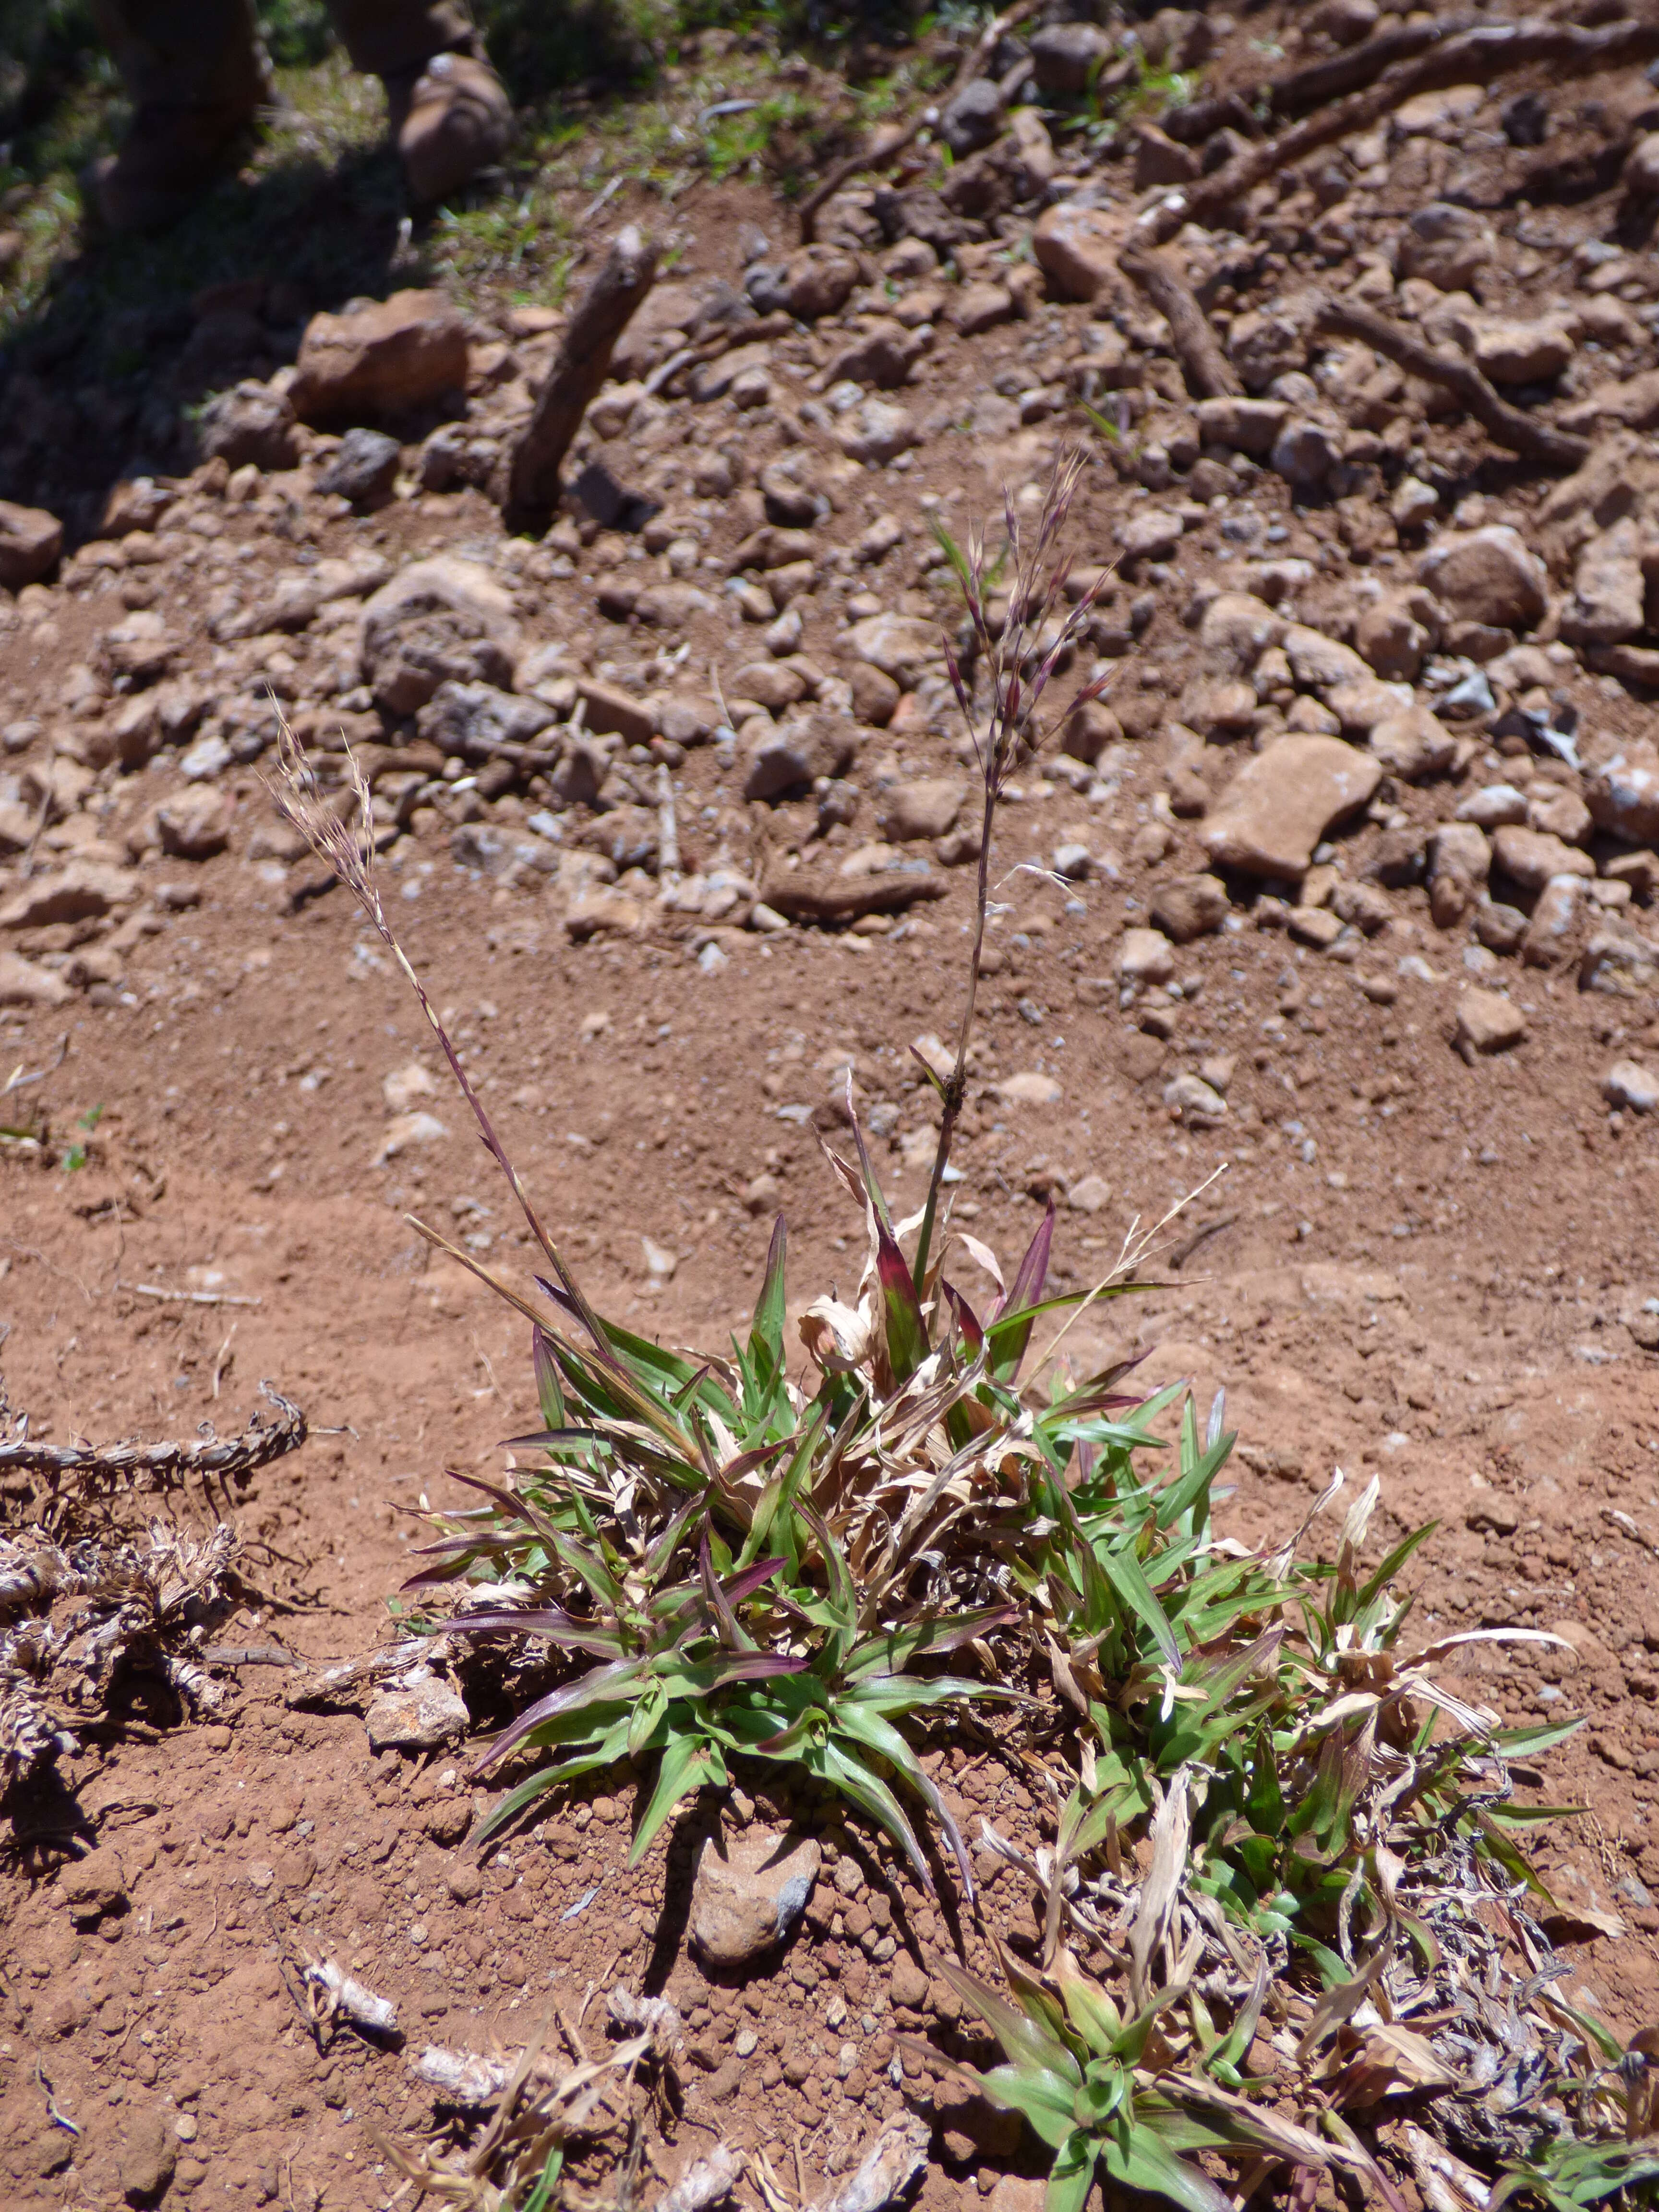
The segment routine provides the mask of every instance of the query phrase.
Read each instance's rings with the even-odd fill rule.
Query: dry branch
[[[1291,118],[1370,85],[1389,70],[1476,27],[1479,19],[1463,15],[1437,21],[1400,25],[1337,55],[1307,66],[1275,82],[1262,83],[1249,93],[1236,92],[1194,102],[1164,118],[1163,126],[1169,135],[1187,144],[1200,144],[1218,129],[1255,110]]]
[[[241,1479],[303,1443],[308,1430],[303,1411],[265,1382],[261,1389],[278,1411],[275,1420],[266,1420],[256,1410],[240,1437],[225,1441],[210,1435],[193,1443],[177,1443],[52,1445],[27,1439],[0,1444],[0,1474],[21,1473],[76,1478],[82,1498],[110,1493],[120,1488],[167,1488],[193,1475],[218,1475],[222,1480]]]
[[[1354,301],[1324,299],[1315,312],[1315,327],[1332,334],[1356,337],[1410,373],[1448,388],[1497,443],[1513,452],[1552,465],[1577,469],[1588,458],[1590,441],[1537,421],[1503,399],[1474,363],[1458,356],[1440,353],[1423,343],[1400,324]]]
[[[1504,72],[1543,64],[1565,76],[1643,63],[1659,54],[1659,21],[1618,22],[1594,30],[1534,20],[1510,26],[1482,26],[1460,33],[1414,59],[1389,69],[1376,82],[1312,114],[1273,138],[1249,147],[1192,187],[1170,193],[1141,218],[1139,228],[1155,243],[1163,244],[1188,222],[1212,228],[1232,204],[1259,185],[1319,148],[1371,126],[1416,94],[1467,82],[1490,85]]]
[[[888,167],[916,139],[924,125],[982,73],[1002,36],[1036,10],[1040,0],[1017,0],[1017,3],[995,16],[963,60],[945,94],[927,104],[895,137],[884,142],[878,140],[836,165],[800,204],[799,233],[802,244],[811,244],[815,238],[817,216],[823,205],[854,177],[862,173]]]
[[[529,425],[512,453],[506,503],[510,511],[529,514],[550,512],[559,495],[559,471],[586,411],[607,375],[615,343],[654,282],[658,256],[656,241],[630,224],[617,234],[605,264],[569,318],[556,357],[538,397]]]
[[[1144,249],[1128,248],[1121,254],[1119,265],[1167,320],[1190,393],[1198,398],[1237,396],[1243,393],[1243,384],[1223,353],[1200,305],[1184,280],[1164,256]]]

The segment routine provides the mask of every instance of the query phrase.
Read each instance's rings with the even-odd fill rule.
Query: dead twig
[[[1142,249],[1129,248],[1120,256],[1120,266],[1167,320],[1190,393],[1196,398],[1240,396],[1243,390],[1243,383],[1223,352],[1203,310],[1189,287],[1164,256]]]
[[[117,1290],[162,1301],[214,1306],[258,1308],[263,1304],[261,1298],[210,1291],[180,1290],[146,1284],[125,1284],[118,1279],[112,1287]]]
[[[557,503],[561,468],[586,410],[607,376],[615,344],[655,280],[659,249],[655,241],[632,224],[618,233],[604,264],[569,318],[556,359],[538,398],[530,423],[511,454],[504,503],[510,514],[548,514]]]
[[[1513,452],[1556,466],[1580,467],[1590,452],[1589,441],[1538,422],[1504,399],[1471,361],[1431,349],[1398,323],[1356,301],[1327,298],[1320,301],[1315,314],[1316,327],[1331,334],[1356,337],[1410,373],[1449,389],[1497,443]]]
[[[1376,82],[1336,100],[1270,139],[1249,147],[1199,183],[1168,194],[1140,219],[1139,231],[1158,245],[1165,242],[1188,222],[1213,228],[1226,210],[1259,185],[1322,146],[1370,127],[1416,94],[1458,83],[1492,84],[1501,74],[1541,64],[1565,76],[1641,64],[1659,54],[1659,20],[1619,21],[1595,30],[1534,20],[1515,25],[1480,25],[1443,41],[1424,55],[1387,70]]]
[[[1041,0],[1017,0],[1017,3],[995,16],[963,60],[945,94],[926,104],[910,121],[890,137],[878,137],[872,143],[836,165],[800,204],[799,234],[803,245],[815,241],[817,217],[822,208],[849,179],[861,173],[890,167],[916,139],[924,127],[972,81],[982,74],[1002,36],[1035,11]]]

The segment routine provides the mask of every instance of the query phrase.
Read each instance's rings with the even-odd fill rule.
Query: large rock
[[[1481,270],[1494,258],[1495,240],[1487,225],[1474,211],[1443,202],[1432,202],[1413,212],[1398,251],[1398,270],[1401,276],[1423,278],[1443,292],[1470,291]]]
[[[1590,772],[1584,793],[1595,825],[1638,846],[1659,845],[1659,753],[1650,745],[1640,744],[1623,750]]]
[[[1369,738],[1370,750],[1389,772],[1405,781],[1418,782],[1447,772],[1455,757],[1457,739],[1427,708],[1414,705],[1382,718],[1372,726]]]
[[[198,442],[204,457],[222,459],[231,469],[249,465],[268,471],[293,469],[299,457],[294,408],[287,396],[257,380],[246,380],[213,398],[204,410],[198,425]]]
[[[1282,643],[1297,686],[1317,690],[1334,684],[1365,680],[1371,673],[1362,656],[1352,648],[1326,636],[1323,633],[1303,624],[1291,623],[1285,629]]]
[[[1561,615],[1561,637],[1574,644],[1601,645],[1620,643],[1638,635],[1644,629],[1645,587],[1638,524],[1628,517],[1588,541],[1580,554],[1576,568],[1572,594]]]
[[[42,968],[10,950],[0,949],[0,1007],[58,1007],[72,997],[70,988],[58,973]]]
[[[339,314],[320,313],[313,318],[304,334],[290,394],[295,411],[302,420],[318,424],[364,420],[419,409],[466,388],[469,350],[462,319],[446,295],[437,291],[404,290],[381,302],[368,301]]]
[[[689,1927],[690,1943],[704,1966],[734,1970],[763,1959],[787,1942],[799,1926],[820,1869],[823,1852],[816,1838],[757,1829],[735,1836],[711,1836],[700,1849],[693,1881]]]
[[[850,766],[856,750],[856,737],[851,726],[832,713],[817,713],[785,722],[762,734],[750,753],[744,786],[744,798],[756,802],[769,802],[823,778],[838,778]]]
[[[1110,34],[1093,23],[1076,21],[1048,25],[1036,31],[1029,40],[1036,90],[1044,94],[1075,94],[1087,92],[1096,74],[1112,58],[1115,50]]]
[[[1120,283],[1118,257],[1124,238],[1124,216],[1118,213],[1060,202],[1044,211],[1031,235],[1034,255],[1055,293],[1062,299],[1089,302]]]
[[[1202,435],[1206,441],[1257,456],[1270,453],[1285,426],[1289,410],[1285,401],[1270,398],[1223,396],[1200,401],[1195,410]]]
[[[1333,825],[1370,800],[1382,776],[1382,763],[1333,737],[1294,734],[1279,739],[1243,764],[1200,830],[1200,841],[1217,865],[1261,877],[1298,878],[1311,864],[1313,850]]]
[[[222,853],[229,843],[233,816],[232,803],[226,794],[205,784],[196,784],[173,794],[158,808],[155,820],[162,851],[170,856],[200,862]]]
[[[0,586],[15,592],[50,574],[60,556],[63,536],[63,524],[51,513],[0,500]]]
[[[1477,367],[1495,385],[1519,385],[1553,381],[1567,366],[1576,351],[1571,337],[1559,321],[1482,320],[1473,331],[1472,351]]]
[[[428,702],[443,682],[481,682],[506,689],[520,650],[520,633],[508,595],[488,568],[456,556],[440,556],[408,565],[366,602],[362,622],[362,673],[384,708],[396,715],[410,715]]]
[[[556,720],[552,709],[538,698],[519,696],[486,683],[443,683],[417,716],[418,734],[435,743],[445,754],[485,759],[501,744],[531,744]]]
[[[856,657],[885,674],[906,690],[913,690],[926,669],[944,659],[944,641],[936,624],[913,616],[884,614],[866,617],[854,625],[848,640]]]
[[[881,836],[890,842],[897,843],[943,836],[954,827],[968,788],[958,778],[920,778],[894,784],[883,795],[877,822]]]
[[[1588,854],[1550,834],[1510,823],[1493,831],[1492,841],[1493,857],[1498,869],[1525,888],[1540,892],[1551,879],[1565,876],[1595,877],[1596,865]]]
[[[1435,543],[1419,563],[1417,575],[1454,617],[1502,629],[1528,629],[1541,619],[1547,608],[1547,574],[1543,563],[1512,526],[1493,524],[1464,533],[1446,533]]]
[[[0,928],[23,929],[98,919],[137,899],[139,879],[131,872],[97,860],[71,860],[58,872],[33,878],[0,910]]]

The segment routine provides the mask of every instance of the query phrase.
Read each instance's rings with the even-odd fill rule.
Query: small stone
[[[1002,131],[1005,112],[1002,95],[994,78],[981,76],[970,80],[947,104],[939,118],[939,131],[953,155],[961,158],[992,143]]]
[[[1627,1059],[1615,1062],[1602,1080],[1602,1092],[1611,1107],[1647,1115],[1659,1110],[1659,1073]]]
[[[1298,905],[1290,908],[1286,925],[1291,935],[1300,941],[1322,950],[1328,949],[1342,933],[1342,921],[1334,912],[1328,908]]]
[[[1389,513],[1399,532],[1408,532],[1424,528],[1439,509],[1439,497],[1432,488],[1413,476],[1407,475],[1401,479],[1389,502]]]
[[[1036,87],[1039,93],[1075,94],[1087,92],[1096,75],[1115,52],[1110,34],[1096,24],[1085,21],[1071,21],[1042,26],[1030,36],[1030,47]]]
[[[1359,653],[1305,625],[1291,623],[1285,627],[1281,643],[1297,686],[1317,690],[1342,684],[1367,681],[1371,672]]]
[[[62,546],[63,526],[57,517],[44,510],[27,507],[0,498],[0,586],[15,593],[48,576],[58,563]]]
[[[1524,1012],[1510,1000],[1494,991],[1472,987],[1462,991],[1456,1007],[1456,1041],[1466,1059],[1474,1054],[1489,1054],[1516,1046],[1526,1037],[1528,1025]]]
[[[1075,708],[1069,717],[1061,740],[1060,751],[1092,767],[1109,746],[1122,741],[1124,732],[1117,716],[1100,700],[1087,700]]]
[[[912,416],[900,405],[872,398],[863,401],[836,434],[842,450],[850,459],[871,465],[884,465],[921,442],[921,435]]]
[[[1270,453],[1285,426],[1290,410],[1283,400],[1229,395],[1200,401],[1195,410],[1204,441],[1258,457]]]
[[[1500,1493],[1487,1492],[1465,1510],[1465,1524],[1471,1531],[1505,1537],[1512,1535],[1521,1525],[1521,1510],[1516,1499]],[[1574,1648],[1580,1648],[1577,1638],[1573,1638]],[[1490,994],[1477,994],[1490,997]]]
[[[1613,931],[1605,931],[1592,936],[1581,957],[1578,979],[1580,989],[1626,998],[1640,998],[1659,983],[1659,949],[1642,938]]]
[[[1046,1107],[1058,1103],[1061,1096],[1061,1086],[1054,1077],[1035,1071],[1021,1071],[993,1086],[1002,1099],[1010,1105]]]
[[[1580,645],[1612,645],[1636,637],[1645,627],[1645,583],[1641,541],[1637,523],[1627,518],[1590,539],[1580,553],[1575,571],[1573,592],[1561,614],[1560,634],[1569,642]]]
[[[451,680],[441,684],[416,719],[419,735],[436,744],[443,753],[485,759],[499,744],[532,744],[555,720],[553,709],[538,698],[520,696],[487,683],[462,683]]]
[[[1355,647],[1377,678],[1385,682],[1413,682],[1419,674],[1424,659],[1434,644],[1434,633],[1417,615],[1403,596],[1389,594],[1363,611],[1355,626]]]
[[[384,301],[366,301],[340,314],[313,315],[302,337],[291,395],[295,413],[307,422],[356,422],[415,410],[466,388],[469,347],[460,314],[442,291],[410,289],[398,292]]]
[[[821,1869],[822,1853],[817,1841],[807,1836],[781,1836],[774,1830],[753,1827],[739,1836],[723,1835],[708,1838],[699,1850],[693,1881],[689,1929],[690,1942],[707,1967],[738,1968],[762,1959],[788,1942],[799,1926]]]
[[[1133,512],[1117,528],[1116,535],[1127,562],[1168,560],[1178,546],[1184,529],[1180,516],[1156,507],[1142,507]]]
[[[1197,1073],[1184,1070],[1166,1085],[1163,1094],[1164,1103],[1172,1117],[1185,1126],[1202,1128],[1218,1126],[1227,1115],[1226,1100]]]
[[[380,1688],[369,1704],[364,1717],[370,1746],[376,1752],[387,1749],[431,1750],[464,1736],[470,1723],[467,1710],[457,1690],[426,1668],[416,1668]]]
[[[120,1859],[113,1848],[106,1846],[93,1850],[82,1859],[69,1863],[59,1876],[59,1891],[73,1919],[84,1925],[123,1905],[127,1897],[126,1878]]]
[[[44,969],[14,951],[0,948],[0,1006],[30,1007],[58,1007],[68,1002],[73,995],[69,984],[55,971]]]
[[[189,781],[207,783],[223,775],[234,763],[234,757],[226,739],[216,732],[200,739],[181,756],[179,762],[179,773]]]
[[[1117,970],[1120,978],[1136,984],[1161,986],[1171,980],[1175,970],[1170,939],[1159,930],[1139,927],[1127,928],[1118,949]]]
[[[1122,213],[1076,205],[1064,199],[1046,210],[1033,229],[1031,242],[1034,256],[1059,296],[1068,301],[1090,301],[1121,282],[1117,258],[1124,242],[1127,219]]]
[[[1659,842],[1659,753],[1650,744],[1643,744],[1621,750],[1591,772],[1585,783],[1585,799],[1596,825],[1637,846],[1651,848]]]
[[[394,437],[359,425],[346,431],[337,453],[328,460],[318,477],[315,488],[319,494],[341,495],[356,506],[379,505],[390,496],[401,459],[401,448]]]
[[[1504,902],[1483,898],[1476,908],[1474,923],[1474,933],[1480,943],[1495,953],[1506,957],[1518,951],[1526,934],[1529,918],[1524,912]]]
[[[1172,878],[1160,887],[1152,906],[1152,919],[1176,944],[1185,944],[1220,929],[1229,912],[1231,904],[1224,884],[1216,876],[1204,873]]]
[[[1457,927],[1474,905],[1491,870],[1492,850],[1485,833],[1474,823],[1456,823],[1439,824],[1429,841],[1428,867],[1431,914],[1437,927],[1444,929]]]
[[[161,848],[167,856],[201,862],[224,851],[230,841],[233,806],[227,795],[204,784],[198,784],[173,795],[156,810],[155,822]]]
[[[1488,832],[1504,826],[1524,823],[1528,816],[1528,802],[1523,793],[1513,786],[1496,783],[1474,793],[1458,805],[1455,819],[1470,823]]]
[[[1473,354],[1477,367],[1494,385],[1535,384],[1554,380],[1572,360],[1576,349],[1568,331],[1557,321],[1482,320],[1474,333]]]
[[[1431,202],[1416,210],[1410,218],[1398,251],[1398,273],[1403,277],[1420,277],[1443,292],[1471,291],[1482,270],[1492,261],[1496,249],[1492,233],[1477,213],[1446,202]],[[1431,91],[1405,102],[1396,112],[1396,125],[1403,131],[1431,129],[1445,119],[1449,94]],[[1452,93],[1475,91],[1475,105],[1486,95],[1475,88],[1451,88]]]
[[[934,625],[912,615],[881,614],[867,617],[854,624],[847,641],[856,658],[880,671],[905,690],[913,690],[924,674],[942,660],[944,650],[940,633]]]
[[[1200,174],[1201,164],[1198,152],[1173,139],[1153,123],[1143,120],[1135,125],[1136,150],[1133,173],[1133,189],[1138,192],[1155,188],[1190,183]]]
[[[1198,834],[1211,858],[1222,866],[1258,876],[1299,878],[1311,864],[1313,850],[1335,823],[1370,801],[1382,775],[1382,763],[1334,738],[1291,734],[1279,739],[1242,766]]]
[[[851,726],[832,714],[818,713],[759,729],[750,749],[744,787],[744,798],[756,802],[772,802],[821,778],[841,778],[852,764],[856,750],[856,736]]]
[[[100,523],[100,536],[113,540],[137,531],[153,532],[179,495],[172,488],[159,484],[151,477],[143,475],[119,479],[106,496]]]
[[[1463,533],[1448,533],[1437,539],[1419,564],[1418,577],[1453,617],[1505,629],[1527,629],[1542,619],[1547,603],[1547,576],[1542,562],[1512,526],[1495,524]]]
[[[268,472],[293,469],[299,458],[294,407],[288,397],[254,380],[245,380],[208,402],[198,425],[198,441],[204,458],[222,459],[230,470],[249,465]]]
[[[1066,1194],[1066,1203],[1075,1210],[1091,1214],[1101,1212],[1112,1198],[1112,1188],[1099,1173],[1090,1172],[1071,1185]]]
[[[155,2204],[167,2192],[174,2177],[179,2153],[179,2138],[168,2124],[170,2115],[165,2110],[150,2106],[128,2107],[120,2139],[118,2170],[122,2193],[129,2204],[140,2207]]]
[[[1275,440],[1269,459],[1269,466],[1287,483],[1294,494],[1307,495],[1322,490],[1341,460],[1339,434],[1322,422],[1300,418],[1288,421]]]
[[[923,778],[896,783],[883,793],[877,822],[881,836],[890,842],[897,843],[943,836],[954,827],[966,794],[966,785],[952,778]]]
[[[445,554],[410,563],[365,602],[362,628],[363,674],[380,703],[394,715],[412,715],[447,682],[482,682],[507,689],[521,652],[521,638],[510,598],[493,574],[481,563]],[[591,710],[586,718],[590,730],[601,728]],[[647,741],[652,733],[648,714],[642,717]]]

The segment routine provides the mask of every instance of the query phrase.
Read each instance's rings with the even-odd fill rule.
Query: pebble
[[[365,1724],[371,1749],[431,1750],[464,1736],[470,1723],[465,1704],[454,1688],[426,1668],[416,1668],[379,1689],[365,1713]]]
[[[1628,1059],[1614,1062],[1602,1079],[1602,1092],[1611,1107],[1647,1115],[1659,1110],[1659,1073]]]
[[[408,289],[393,293],[387,300],[356,301],[343,313],[315,314],[304,331],[289,397],[295,414],[308,423],[356,422],[421,408],[466,388],[469,348],[464,324],[453,301],[441,291]]]
[[[1503,994],[1480,987],[1469,987],[1462,993],[1456,1008],[1456,1040],[1466,1058],[1508,1049],[1523,1041],[1528,1030],[1524,1012]]]
[[[809,1837],[781,1835],[772,1829],[752,1828],[738,1836],[709,1837],[700,1848],[693,1880],[689,1925],[690,1943],[707,1967],[743,1967],[770,1954],[789,1941],[799,1926],[821,1869],[822,1853],[818,1842]]]

